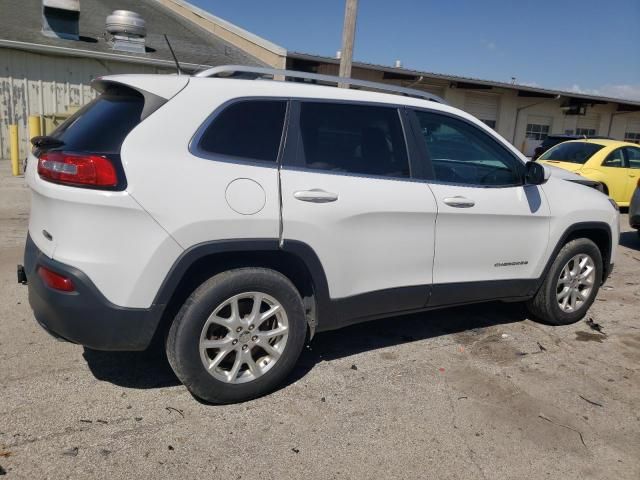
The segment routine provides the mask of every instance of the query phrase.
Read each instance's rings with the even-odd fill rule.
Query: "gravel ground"
[[[316,336],[287,385],[272,395],[244,404],[218,407],[201,404],[180,385],[165,362],[155,353],[103,353],[56,341],[37,326],[28,305],[26,288],[15,283],[15,265],[21,261],[28,211],[28,196],[21,179],[7,178],[7,162],[0,162],[0,472],[8,478],[210,478],[214,479],[353,478],[477,478],[640,479],[640,237],[629,231],[626,214],[621,217],[623,231],[614,272],[587,316],[603,327],[599,334],[583,321],[567,327],[547,327],[528,320],[520,305],[494,303],[387,319]]]

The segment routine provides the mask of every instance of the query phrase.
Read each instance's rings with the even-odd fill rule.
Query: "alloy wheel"
[[[201,359],[208,372],[215,378],[226,383],[238,384],[255,380],[269,371],[277,362],[286,348],[289,328],[286,312],[280,303],[270,295],[260,292],[246,292],[232,297],[221,303],[208,318],[202,329],[199,345]]]
[[[560,274],[557,282],[556,297],[559,306],[561,310],[567,313],[571,313],[577,310],[589,299],[594,287],[596,271],[594,260],[588,254],[578,254],[571,258],[565,265]]]

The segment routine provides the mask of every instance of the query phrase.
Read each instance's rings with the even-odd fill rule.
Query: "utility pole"
[[[346,0],[343,31],[341,57],[340,61],[339,76],[344,77],[350,77],[351,73],[356,21],[358,0]],[[348,88],[348,85],[342,83],[338,85],[342,88]]]

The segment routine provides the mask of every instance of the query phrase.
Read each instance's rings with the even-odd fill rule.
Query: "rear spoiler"
[[[129,75],[111,75],[94,79],[91,83],[92,88],[101,93],[112,90],[128,89],[136,92],[143,96],[145,100],[143,111],[141,115],[141,121],[155,111],[186,87],[190,77],[186,76],[167,75],[131,74]]]

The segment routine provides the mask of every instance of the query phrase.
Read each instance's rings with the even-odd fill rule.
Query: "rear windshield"
[[[560,137],[561,138],[557,137],[549,136],[543,141],[542,146],[548,148],[562,142],[569,140],[573,139],[572,138]]]
[[[539,160],[552,160],[582,164],[586,163],[593,155],[604,147],[598,144],[583,142],[565,142],[557,145],[540,156]]]
[[[102,94],[74,114],[56,129],[51,136],[64,142],[63,149],[72,151],[102,153],[118,153],[125,138],[132,129],[140,122],[144,106],[144,96],[132,90],[123,91],[108,91]]]

